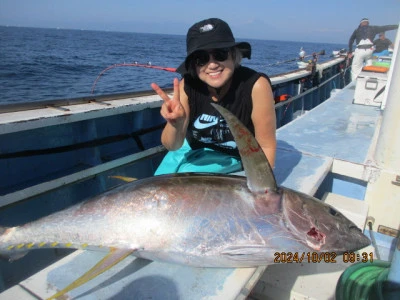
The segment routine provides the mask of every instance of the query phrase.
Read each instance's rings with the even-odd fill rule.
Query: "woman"
[[[187,57],[177,71],[183,75],[183,80],[174,79],[174,92],[172,99],[153,82],[151,86],[164,101],[161,110],[161,115],[168,121],[161,135],[162,144],[170,151],[166,156],[154,175],[179,172],[208,172],[229,173],[242,170],[240,157],[234,140],[224,120],[209,103],[217,103],[226,108],[236,115],[247,128],[254,134],[270,163],[274,167],[276,146],[276,121],[272,89],[268,76],[240,65],[242,57],[251,58],[251,45],[246,42],[236,43],[229,25],[222,20],[215,18],[199,21],[189,29],[187,35]]]

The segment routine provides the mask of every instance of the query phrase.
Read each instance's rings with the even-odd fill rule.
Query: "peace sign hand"
[[[161,111],[160,112],[164,119],[168,122],[175,127],[182,126],[186,118],[186,114],[185,110],[180,101],[179,82],[178,78],[174,78],[173,84],[174,90],[172,98],[169,97],[157,84],[153,83],[150,85],[153,89],[164,101],[161,107]]]

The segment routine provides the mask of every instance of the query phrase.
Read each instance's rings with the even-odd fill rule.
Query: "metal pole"
[[[387,280],[391,288],[396,289],[400,289],[400,239],[398,239],[397,244],[395,247],[394,253],[391,264]]]

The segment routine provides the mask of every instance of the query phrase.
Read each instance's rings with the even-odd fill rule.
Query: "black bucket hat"
[[[187,53],[185,61],[177,68],[177,73],[184,74],[188,72],[188,59],[190,55],[199,50],[203,50],[236,47],[242,52],[243,57],[251,59],[251,47],[249,43],[245,42],[236,42],[229,25],[223,20],[216,18],[211,18],[209,19],[203,20],[195,24],[189,28],[186,39]]]

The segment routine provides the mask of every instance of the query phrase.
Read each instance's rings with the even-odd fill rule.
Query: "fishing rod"
[[[102,71],[100,73],[97,77],[92,86],[91,93],[92,95],[94,92],[94,90],[97,83],[101,76],[107,71],[113,68],[118,67],[139,67],[148,68],[166,71],[169,72],[176,72],[176,68],[169,67],[165,67],[153,65],[150,62],[146,64],[140,64],[136,62],[132,63],[127,63],[115,64],[110,66],[106,68]],[[319,55],[325,55],[325,50],[321,50],[320,52],[311,54],[309,55],[301,55],[300,58],[296,58],[268,65],[265,66],[267,67],[272,66],[284,63],[293,62],[291,61],[301,60],[308,57]],[[303,52],[304,54],[304,52],[301,48],[301,52]]]
[[[321,51],[317,53],[313,53],[308,55],[302,56],[297,57],[299,58],[295,58],[279,62],[278,62],[264,66],[267,67],[273,66],[285,63],[294,62],[292,61],[300,60],[300,61],[306,58],[317,55],[325,55],[325,50],[321,50]]]
[[[97,77],[92,86],[91,94],[93,94],[96,85],[101,76],[107,71],[113,68],[118,67],[139,67],[148,68],[166,71],[169,72],[176,72],[176,68],[169,67],[165,67],[153,65],[149,62],[148,64],[140,64],[136,62],[132,63],[127,63],[115,64],[110,66],[106,68],[102,71],[100,73]]]

